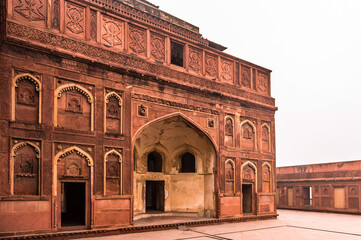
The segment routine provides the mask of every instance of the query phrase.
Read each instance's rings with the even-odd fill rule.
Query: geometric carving
[[[95,41],[97,40],[97,12],[95,10],[91,10],[90,13],[90,38]]]
[[[157,35],[153,33],[151,33],[151,55],[157,60],[164,61],[165,59],[165,38],[159,35]]]
[[[260,72],[258,72],[257,81],[257,90],[262,93],[268,93],[268,75],[264,73]]]
[[[233,62],[223,59],[221,59],[221,79],[224,81],[232,83],[233,79]]]
[[[142,29],[129,25],[129,48],[135,53],[145,55],[146,53],[146,31],[143,29]]]
[[[216,56],[208,53],[206,51],[205,58],[205,66],[206,74],[211,77],[214,78],[218,77],[217,76],[218,70],[218,61]]]
[[[123,23],[119,21],[107,17],[103,15],[102,20],[102,29],[101,33],[102,39],[102,43],[107,46],[111,46],[114,47],[119,46],[121,49],[123,42],[122,38],[123,28]]]
[[[43,4],[47,2],[40,0],[14,0],[13,3],[14,8],[13,9],[15,12],[29,21],[41,21],[45,20],[45,14],[46,6],[47,5]]]
[[[59,30],[60,26],[60,19],[59,21],[60,15],[60,5],[59,0],[53,0],[52,9],[52,28],[55,29]]]
[[[241,77],[242,77],[241,80],[242,86],[249,88],[251,88],[251,80],[250,82],[251,77],[251,73],[250,68],[243,65],[242,64]]]
[[[192,70],[196,72],[200,72],[202,69],[201,65],[202,61],[202,52],[199,50],[192,47],[189,47],[189,66]]]
[[[85,8],[81,6],[68,2],[66,2],[65,15],[65,22],[66,30],[69,30],[71,33],[76,34],[80,34],[84,37],[85,21],[85,17],[84,19],[85,13]]]
[[[235,189],[234,188],[234,171],[235,173],[234,162],[230,159],[226,161],[225,166],[225,192],[233,194]]]

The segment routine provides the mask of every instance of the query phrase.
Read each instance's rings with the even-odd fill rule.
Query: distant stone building
[[[31,0],[2,0],[0,8],[1,13],[0,90],[0,232],[52,231],[130,226],[135,218],[145,213],[164,213],[222,218],[250,215],[263,216],[275,216],[275,133],[274,114],[276,110],[274,98],[270,96],[270,70],[224,53],[225,48],[202,37],[197,27],[166,13],[144,0]]]
[[[282,167],[277,168],[277,204],[278,208],[300,209],[338,212],[357,213],[361,214],[361,197],[360,193],[361,183],[361,161],[349,161],[347,162],[341,162]]]

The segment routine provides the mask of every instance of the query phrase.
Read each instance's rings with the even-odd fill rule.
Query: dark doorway
[[[242,184],[243,202],[243,213],[252,213],[252,184]]]
[[[312,187],[303,187],[303,191],[304,205],[312,205]]]
[[[185,173],[190,172],[195,172],[195,156],[192,154],[187,152],[183,156],[182,154],[181,161],[181,172]]]
[[[146,211],[149,212],[160,211],[164,211],[164,202],[165,198],[164,191],[164,181],[146,181]]]
[[[85,225],[85,183],[67,182],[62,183],[61,202],[61,227],[74,226],[80,226]]]
[[[162,172],[162,156],[158,152],[154,151],[148,154],[148,172]]]

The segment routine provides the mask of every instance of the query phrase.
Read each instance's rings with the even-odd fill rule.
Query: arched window
[[[162,158],[161,154],[155,151],[154,151],[148,154],[148,172],[162,172]]]
[[[181,158],[181,172],[186,173],[193,172],[194,174],[195,170],[195,156],[192,154],[188,152],[184,154],[183,154]]]

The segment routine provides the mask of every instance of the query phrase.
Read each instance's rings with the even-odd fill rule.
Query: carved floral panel
[[[233,62],[230,61],[225,59],[221,59],[221,80],[226,82],[229,83],[233,83],[233,77],[234,73],[233,68],[234,70]]]
[[[68,2],[66,2],[65,6],[65,32],[68,33],[76,35],[80,37],[84,37],[85,35],[85,8],[81,6]]]
[[[124,44],[123,37],[123,28],[124,23],[120,21],[103,15],[102,17],[101,36],[101,41],[104,45],[121,49],[123,49],[123,42]]]
[[[129,26],[129,51],[132,52],[136,53],[140,55],[146,56],[146,30],[130,25]]]
[[[165,61],[165,39],[164,37],[157,34],[151,33],[151,55],[155,60],[164,61]]]
[[[213,78],[217,78],[218,70],[218,60],[216,56],[208,53],[206,51],[205,58],[205,67],[206,75],[207,75]]]
[[[189,65],[190,69],[191,69],[196,72],[201,73],[202,69],[202,52],[199,50],[195,48],[191,47],[189,47]]]
[[[45,23],[46,9],[46,1],[40,0],[13,0],[13,12],[14,16],[21,19],[25,19],[31,22],[38,22]]]
[[[242,86],[247,88],[251,88],[251,69],[249,67],[242,65],[241,68],[241,82]]]
[[[260,93],[268,94],[269,84],[269,75],[267,74],[262,72],[258,72],[257,81],[257,91],[262,92]]]

